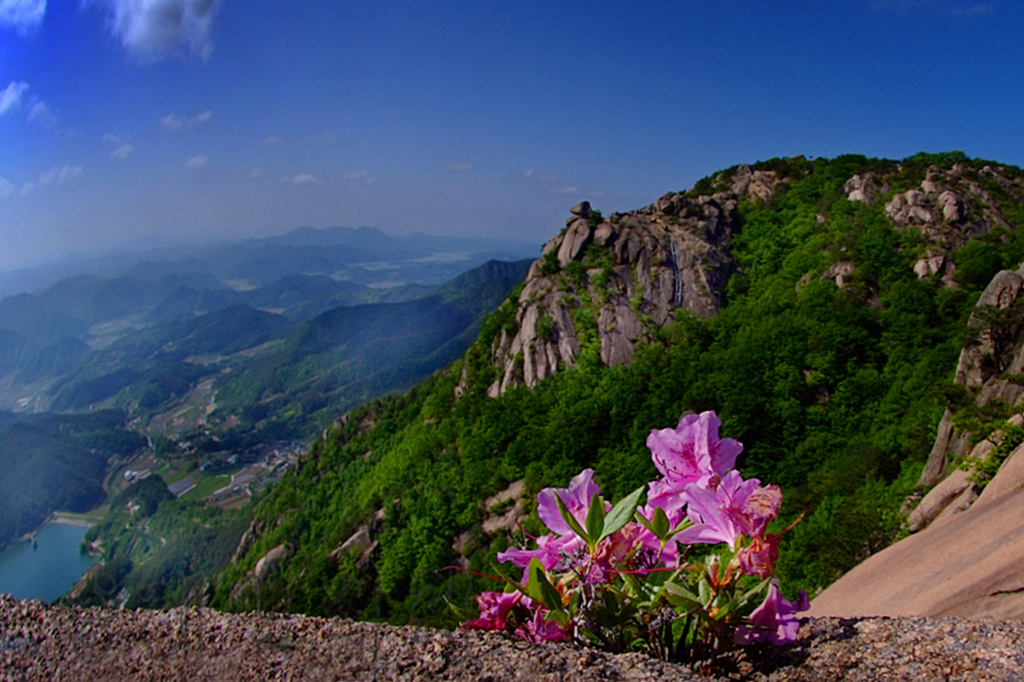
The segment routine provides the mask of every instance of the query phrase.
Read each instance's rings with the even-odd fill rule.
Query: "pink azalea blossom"
[[[743,449],[739,442],[732,438],[720,439],[718,433],[721,421],[713,411],[707,411],[702,413],[684,415],[675,429],[652,430],[647,440],[647,447],[651,450],[654,463],[663,476],[662,480],[650,484],[648,501],[667,510],[680,508],[686,503],[685,490],[688,485],[695,484],[704,487],[715,487],[718,479],[733,468],[737,457]]]
[[[505,593],[486,591],[477,596],[477,602],[480,608],[480,617],[463,623],[462,628],[467,629],[500,630],[505,628],[508,616],[514,607],[520,604],[528,608],[532,605],[532,600],[517,591]]]
[[[589,468],[582,471],[572,479],[568,488],[559,489],[551,488],[545,488],[538,494],[538,513],[540,518],[551,531],[557,535],[562,536],[573,534],[571,528],[562,516],[555,497],[557,495],[567,507],[573,517],[584,529],[591,499],[595,494],[600,495],[600,488],[593,480],[595,472]],[[606,503],[606,510],[610,509],[610,505]]]
[[[778,535],[769,534],[763,537],[755,537],[750,545],[741,549],[737,554],[740,570],[747,574],[756,575],[763,579],[768,577],[773,573],[775,564],[778,558]]]
[[[735,549],[740,536],[761,537],[769,522],[777,516],[781,495],[777,486],[762,487],[758,479],[743,480],[738,471],[732,470],[725,475],[716,489],[707,489],[691,483],[685,491],[689,499],[687,513],[690,519],[695,525],[681,532],[677,537],[679,541],[688,544],[702,543],[713,544],[724,542]]]
[[[548,641],[557,642],[569,640],[569,633],[560,625],[556,621],[546,620],[547,610],[540,608],[536,608],[531,619],[526,622],[525,629],[525,633],[519,630],[515,633],[534,642],[543,642]]]
[[[538,558],[546,570],[552,570],[565,564],[578,554],[580,549],[585,546],[581,539],[572,534],[561,537],[551,534],[547,534],[536,539],[537,546],[536,550],[526,550],[513,547],[498,553],[496,558],[500,562],[510,562],[517,566],[527,568],[532,557]]]
[[[782,645],[795,641],[799,627],[799,620],[795,614],[809,609],[809,600],[805,592],[801,590],[797,601],[793,602],[782,597],[777,580],[771,580],[766,599],[758,608],[754,610],[748,620],[751,626],[741,626],[737,628],[734,638],[736,644],[745,645],[755,642],[767,642],[777,645]]]

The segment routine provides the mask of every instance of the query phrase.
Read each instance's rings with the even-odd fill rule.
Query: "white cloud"
[[[310,174],[298,174],[293,176],[287,176],[282,178],[282,182],[289,183],[295,185],[318,185],[322,182]]]
[[[161,127],[172,132],[180,132],[186,129],[191,129],[197,126],[207,123],[212,119],[213,113],[210,109],[187,119],[173,112],[159,119]]]
[[[198,170],[207,167],[210,163],[210,158],[204,154],[200,154],[189,158],[184,163],[185,167],[191,170]]]
[[[224,0],[84,0],[88,4],[96,4],[106,9],[108,30],[118,38],[131,55],[143,62],[150,62],[183,52],[206,61],[213,52],[212,28],[214,20]]]
[[[252,179],[256,179],[263,176],[265,173],[264,169],[260,168],[256,168],[250,171],[249,177]]]
[[[0,24],[10,25],[17,31],[24,35],[29,35],[39,28],[44,18],[46,9],[46,0],[0,0]]]
[[[7,114],[20,108],[21,104],[22,95],[29,87],[28,83],[11,81],[3,91],[0,91],[0,116]]]
[[[41,101],[35,101],[30,109],[28,116],[28,121],[38,123],[41,125],[49,127],[56,125],[56,117],[53,112],[52,108]]]
[[[0,200],[8,198],[15,194],[15,189],[13,185],[8,181],[2,177],[0,177]]]
[[[164,128],[173,132],[179,132],[184,129],[185,122],[183,118],[173,113],[172,113],[160,118],[160,125]]]
[[[341,175],[343,179],[355,181],[360,181],[367,186],[372,184],[377,180],[370,172],[363,170],[348,170]]]
[[[452,171],[457,171],[462,172],[472,170],[474,166],[471,162],[459,162],[455,163],[450,163],[445,165],[445,169]]]
[[[61,184],[71,181],[79,180],[85,175],[82,166],[72,166],[66,163],[62,168],[55,167],[41,173],[36,181],[25,183],[20,192],[22,196],[26,195],[35,190],[43,188],[53,184]]]
[[[103,136],[103,141],[115,147],[110,154],[110,158],[116,160],[124,160],[128,158],[133,151],[133,145],[124,142],[119,136],[109,133]]]
[[[284,144],[284,141],[280,138],[273,136],[269,136],[263,140],[265,145],[272,146],[280,146]]]
[[[123,143],[117,147],[111,152],[110,157],[111,159],[120,160],[124,160],[128,158],[133,151],[133,146],[127,143]]]

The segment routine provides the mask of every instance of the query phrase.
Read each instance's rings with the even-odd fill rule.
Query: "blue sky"
[[[374,226],[389,233],[483,235],[544,242],[561,228],[572,204],[585,199],[606,213],[640,207],[726,166],[778,156],[856,153],[891,158],[957,149],[971,155],[1024,166],[1023,3],[1015,0],[715,0],[551,2],[301,0],[0,0],[0,271],[37,264],[67,253],[134,244],[193,242],[281,233],[298,226]]]

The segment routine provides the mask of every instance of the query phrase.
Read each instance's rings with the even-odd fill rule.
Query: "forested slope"
[[[432,623],[455,622],[445,602],[464,607],[488,579],[445,567],[455,564],[488,574],[496,552],[521,538],[510,519],[518,517],[527,533],[540,531],[532,502],[542,486],[564,486],[583,466],[594,467],[605,495],[614,500],[650,479],[654,471],[644,444],[650,429],[674,426],[683,412],[715,409],[723,420],[722,433],[746,444],[738,466],[745,474],[783,487],[785,505],[776,533],[803,514],[803,520],[783,538],[779,568],[785,588],[817,590],[901,534],[900,506],[919,479],[968,329],[967,318],[981,290],[998,270],[1021,262],[1024,183],[1020,169],[950,153],[890,161],[848,155],[832,160],[780,159],[728,169],[637,212],[604,218],[584,207],[532,267],[525,286],[488,319],[469,353],[404,396],[375,401],[344,416],[259,506],[232,566],[214,580],[216,606],[300,611]],[[541,347],[556,371],[531,383],[521,370]],[[605,352],[619,330],[634,348],[626,363]],[[706,292],[701,304],[688,307],[676,281]],[[484,500],[521,479],[523,495]],[[689,266],[676,249],[689,243]]]

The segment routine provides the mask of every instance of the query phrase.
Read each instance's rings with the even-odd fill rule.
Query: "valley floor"
[[[170,611],[71,609],[0,596],[0,680],[88,679],[93,680],[223,679],[242,680],[292,679],[315,680],[571,680],[576,681],[617,680],[643,682],[717,679],[770,681],[793,680],[1017,680],[1024,662],[1024,622],[912,619],[806,619],[797,642],[784,650],[765,645],[734,658],[734,671],[711,679],[683,667],[664,663],[635,654],[617,656],[566,645],[528,645],[495,633],[455,632],[268,613],[228,614],[206,609],[178,608]]]

